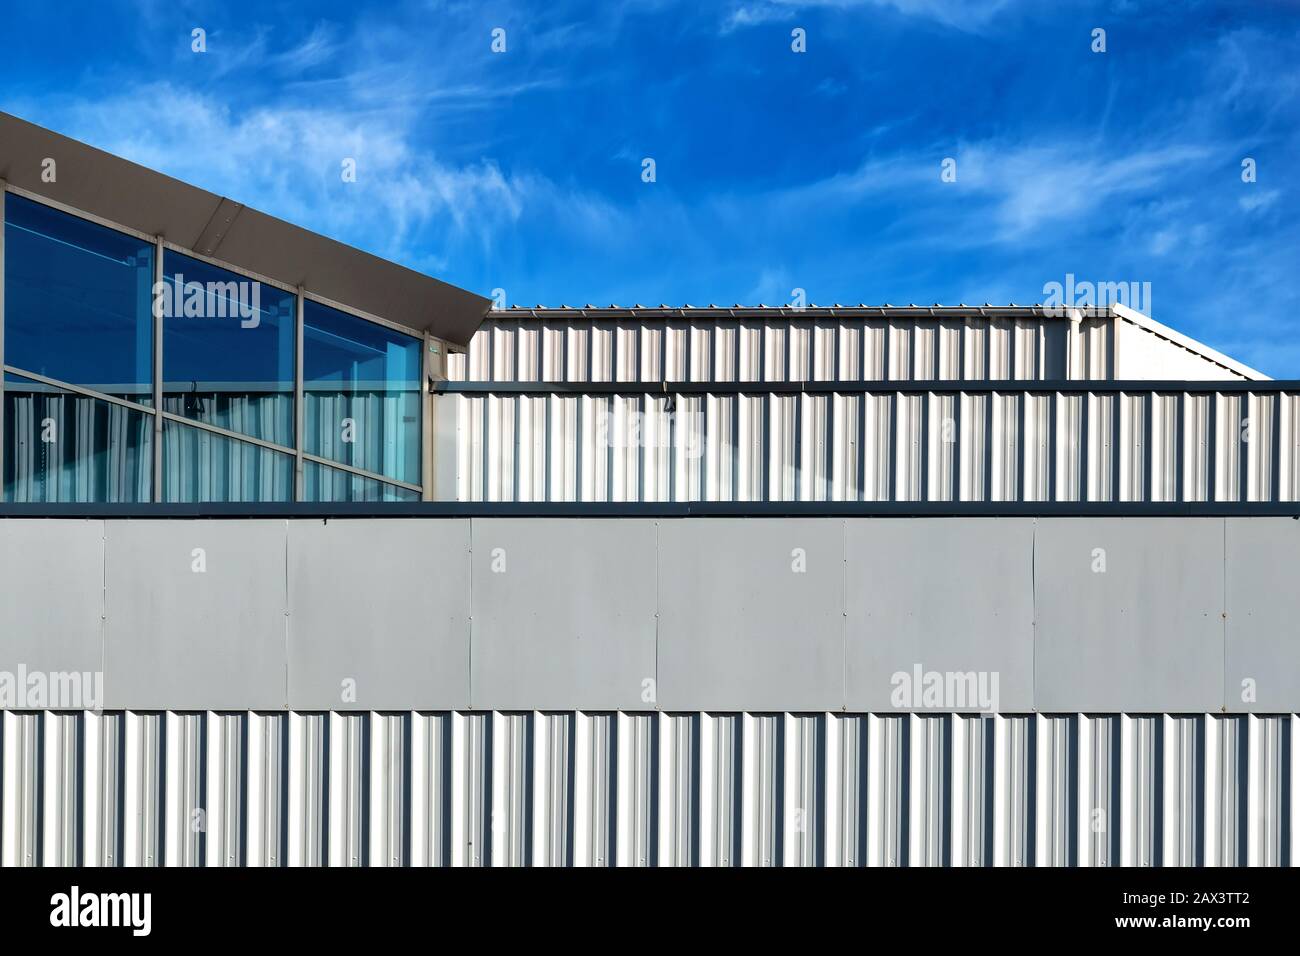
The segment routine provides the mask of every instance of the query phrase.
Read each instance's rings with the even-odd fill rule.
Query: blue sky
[[[812,303],[1034,302],[1052,281],[1150,282],[1154,317],[1276,377],[1300,378],[1300,104],[1300,2],[1089,2],[1069,0],[742,0],[738,2],[485,2],[209,3],[145,0],[81,4],[78,13],[42,4],[11,4],[0,40],[0,108],[485,295],[502,287],[510,304],[783,303],[800,287]],[[357,182],[343,183],[341,159],[356,159]],[[195,27],[207,31],[207,53],[190,51]],[[956,159],[957,181],[941,182],[941,163]],[[1093,29],[1106,30],[1106,53],[1091,50]],[[1257,182],[1241,181],[1245,157],[1256,161]],[[506,30],[506,52],[491,52],[495,28]],[[806,31],[806,53],[790,49],[795,28]],[[655,159],[656,182],[641,181],[646,157]]]

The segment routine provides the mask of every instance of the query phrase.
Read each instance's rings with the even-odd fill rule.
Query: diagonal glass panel
[[[238,502],[286,502],[294,499],[295,456],[258,445],[168,420],[163,423],[163,501],[171,503]]]
[[[304,305],[304,452],[416,485],[421,479],[422,340],[308,300]]]
[[[4,427],[4,453],[3,500],[30,503],[134,503],[152,500],[152,456],[154,419],[150,413],[75,393],[6,372],[3,405]]]
[[[305,460],[304,465],[304,501],[317,502],[409,502],[421,500],[422,493]]]
[[[163,339],[163,408],[168,412],[281,445],[294,446],[294,387],[296,295],[169,250],[164,254]]]
[[[9,193],[5,200],[4,327],[5,363],[40,375],[152,406],[154,244]]]

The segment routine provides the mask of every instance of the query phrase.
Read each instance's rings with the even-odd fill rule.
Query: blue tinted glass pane
[[[3,406],[4,432],[4,500],[14,502],[51,503],[58,502],[130,503],[151,501],[153,418],[152,414],[62,390],[6,373]]]
[[[163,500],[167,502],[281,502],[293,500],[295,457],[264,447],[166,420],[164,424],[163,459]]]
[[[421,500],[421,493],[308,461],[304,465],[304,500],[312,502],[405,502]]]
[[[293,415],[296,299],[295,295],[168,250],[163,258],[167,293],[163,299],[164,409],[171,413],[286,446],[294,446]]]
[[[154,245],[11,194],[5,200],[5,364],[144,404],[152,404],[152,301]]]
[[[422,341],[328,307],[307,300],[304,329],[305,427],[304,448],[307,453],[415,484],[420,483]]]

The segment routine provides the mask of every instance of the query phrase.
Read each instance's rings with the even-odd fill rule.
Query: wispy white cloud
[[[734,8],[724,17],[721,27],[721,33],[726,34],[742,29],[773,22],[790,21],[796,14],[796,8],[790,5],[774,2],[770,0],[759,0],[759,2],[742,4]]]
[[[1238,201],[1240,207],[1247,212],[1254,212],[1267,209],[1275,203],[1281,194],[1279,190],[1273,189],[1271,190],[1251,190],[1241,197]]]
[[[788,210],[845,209],[868,204],[887,207],[896,204],[904,191],[922,204],[926,214],[949,223],[942,233],[946,243],[1018,243],[1048,227],[1108,215],[1118,220],[1127,200],[1151,191],[1191,162],[1205,157],[1209,148],[1199,145],[1170,145],[1121,151],[1100,146],[1042,145],[987,140],[949,148],[906,149],[871,158],[852,171],[781,191],[770,199]],[[948,158],[955,159],[956,181],[941,180],[942,162]]]
[[[389,256],[405,257],[414,238],[491,241],[494,230],[518,220],[526,194],[542,188],[535,176],[524,180],[509,175],[490,159],[468,164],[449,164],[417,144],[411,123],[403,114],[373,114],[346,108],[264,106],[239,114],[215,97],[161,84],[132,90],[110,99],[72,105],[54,126],[74,136],[119,155],[290,220]],[[356,183],[343,181],[342,162],[356,160]],[[141,101],[152,104],[148,113],[139,109]]]
[[[722,22],[723,33],[771,22],[792,20],[800,11],[811,9],[847,10],[866,8],[886,9],[901,15],[931,21],[953,29],[971,32],[980,31],[1018,0],[754,0],[733,7]]]

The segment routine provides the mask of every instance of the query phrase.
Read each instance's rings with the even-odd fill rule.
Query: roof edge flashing
[[[254,274],[315,294],[361,313],[373,315],[417,335],[429,334],[457,345],[467,345],[492,306],[489,299],[288,222],[82,142],[0,111],[0,181],[13,191],[84,216],[111,228],[165,239],[174,246],[203,255],[235,271]],[[53,181],[45,174],[50,160],[55,160]]]

